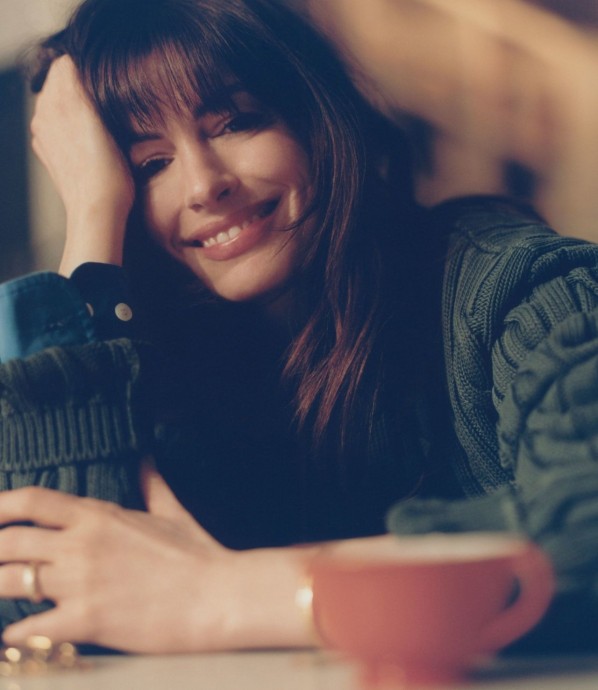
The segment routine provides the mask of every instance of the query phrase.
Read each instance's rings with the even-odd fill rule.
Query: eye
[[[137,181],[142,184],[146,183],[169,165],[172,159],[161,157],[156,157],[154,158],[150,158],[135,166],[135,177]]]

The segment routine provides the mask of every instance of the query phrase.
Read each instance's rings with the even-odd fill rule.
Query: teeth
[[[270,215],[277,205],[278,201],[266,205],[259,211],[239,225],[235,225],[231,228],[215,235],[200,243],[199,241],[190,243],[191,246],[208,247],[213,247],[219,244],[223,244],[229,242],[237,237],[248,227],[257,220],[261,218],[265,218]]]
[[[258,218],[260,217],[259,214],[256,214],[249,219],[245,221],[239,226],[234,226],[227,231],[220,232],[215,236],[207,239],[203,241],[203,247],[209,247],[214,246],[218,244],[222,244],[232,240],[239,236],[240,233]]]

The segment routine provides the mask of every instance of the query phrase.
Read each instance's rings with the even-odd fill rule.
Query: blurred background
[[[55,195],[48,178],[30,151],[28,124],[32,104],[22,67],[27,52],[41,38],[58,29],[64,22],[77,0],[0,0],[0,267],[0,279],[6,279],[37,268],[56,268],[61,249],[64,221],[61,203]]]
[[[417,194],[422,204],[433,204],[452,196],[472,193],[513,194],[531,202],[559,232],[598,241],[598,0],[353,0],[286,0],[308,15],[336,42],[359,86],[372,101],[407,130],[417,152]],[[64,220],[62,206],[44,172],[29,151],[28,124],[32,103],[20,65],[26,52],[38,39],[61,27],[78,0],[0,0],[0,280],[34,269],[56,269],[61,252]]]

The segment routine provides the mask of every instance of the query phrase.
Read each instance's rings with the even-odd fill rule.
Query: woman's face
[[[238,301],[274,298],[284,291],[301,258],[308,228],[300,227],[296,232],[288,230],[306,208],[310,191],[309,167],[306,154],[284,124],[267,111],[249,94],[240,90],[231,96],[236,108],[234,112],[218,112],[201,105],[196,112],[188,115],[166,113],[161,124],[151,131],[137,131],[129,153],[140,187],[146,224],[151,234],[163,248],[193,271],[210,290],[228,300]]]

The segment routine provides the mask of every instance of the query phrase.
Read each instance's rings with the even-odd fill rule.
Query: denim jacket
[[[115,417],[115,411],[101,400],[96,405],[96,414],[87,418],[86,425],[97,439],[96,446],[84,449],[73,446],[72,441],[54,433],[55,443],[45,443],[41,454],[39,423],[46,429],[60,429],[77,418],[77,402],[71,403],[66,410],[55,409],[54,398],[61,398],[61,382],[57,377],[46,380],[47,395],[40,417],[35,419],[22,408],[21,396],[13,384],[14,374],[29,366],[32,371],[40,371],[39,358],[57,358],[64,347],[90,346],[101,341],[128,337],[133,328],[132,312],[124,272],[119,267],[106,264],[88,263],[79,267],[69,279],[52,272],[38,272],[0,284],[0,396],[3,402],[3,413],[0,422],[0,491],[33,484],[89,495],[135,506],[140,505],[136,479],[135,437],[123,439],[121,429],[111,429],[105,420]],[[0,629],[24,616],[40,612],[52,605],[48,601],[37,604],[22,600],[0,599]],[[104,452],[109,446],[113,447],[110,453]],[[123,362],[123,370],[129,367]]]
[[[0,284],[0,362],[4,363],[12,359],[26,357],[52,346],[81,345],[98,341],[130,336],[134,323],[129,294],[123,270],[118,266],[95,263],[86,263],[76,269],[70,279],[51,272],[38,272]]]

